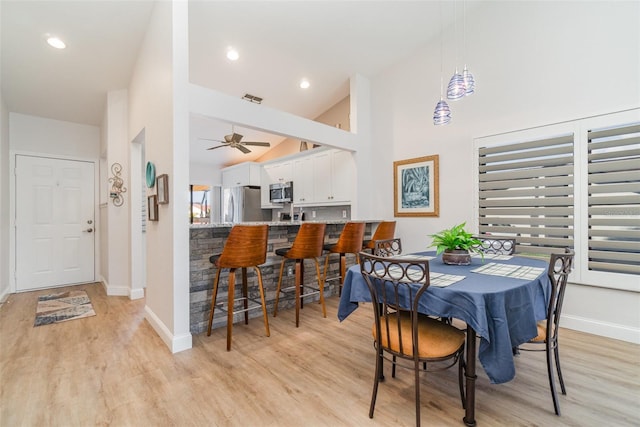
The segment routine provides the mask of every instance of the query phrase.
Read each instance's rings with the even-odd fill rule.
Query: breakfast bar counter
[[[190,332],[195,335],[206,331],[210,307],[213,281],[216,270],[209,260],[211,255],[221,253],[230,231],[234,224],[229,223],[191,225],[190,230]],[[272,222],[255,222],[241,223],[245,225],[269,224],[269,230],[266,262],[260,266],[263,280],[269,313],[273,313],[273,308],[281,258],[274,253],[279,248],[291,246],[302,221],[274,221]],[[349,220],[341,220],[307,221],[303,222],[321,222],[327,224],[325,238],[325,243],[336,242],[344,226]],[[331,257],[327,275],[328,279],[338,276],[339,266],[338,256]],[[252,297],[258,295],[257,284],[254,272],[248,270],[249,293]],[[366,222],[365,239],[371,238],[372,231],[381,220],[351,220],[355,222]],[[226,325],[226,314],[216,309],[213,325],[214,328]],[[337,293],[337,282],[328,280],[325,287],[325,296],[330,296]],[[227,288],[227,272],[223,271],[221,278],[221,294],[217,299],[226,298]],[[315,282],[315,268],[305,269],[305,283]],[[279,310],[294,307],[294,301],[290,298],[280,299]],[[292,286],[294,278],[286,269],[282,286]],[[347,255],[347,266],[355,264],[355,255]],[[249,316],[261,316],[261,311],[255,311]],[[293,266],[293,261],[287,264]],[[324,264],[324,257],[320,261]]]

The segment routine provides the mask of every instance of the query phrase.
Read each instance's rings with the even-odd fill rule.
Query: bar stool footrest
[[[236,303],[244,301],[246,299],[251,305],[246,309],[242,308],[236,309],[234,308],[233,315],[257,309],[262,309],[262,305],[260,300],[249,298],[242,297],[234,299],[234,307]],[[217,303],[216,308],[223,312],[228,313],[228,309],[224,307],[228,305],[224,303]]]
[[[312,290],[311,292],[303,293],[299,297],[304,298],[310,296],[319,295],[320,292],[318,288],[312,287],[308,285],[304,285],[303,288],[307,288]],[[295,292],[295,286],[291,286],[293,287],[281,288],[281,293],[287,294],[291,294]]]

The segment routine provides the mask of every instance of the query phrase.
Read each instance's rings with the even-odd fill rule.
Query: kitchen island
[[[230,231],[234,224],[228,223],[192,225],[190,229],[190,333],[197,334],[204,332],[207,326],[210,307],[213,281],[216,270],[209,260],[210,256],[221,253]],[[269,314],[272,315],[280,264],[282,258],[274,253],[277,249],[291,246],[297,234],[301,221],[245,222],[248,225],[269,224],[269,230],[266,262],[260,266]],[[339,268],[339,257],[334,255],[330,261],[325,288],[325,298],[338,293],[337,280]],[[325,243],[332,243],[337,241],[341,232],[348,220],[316,221],[326,223]],[[258,299],[257,280],[252,270],[248,268],[248,284],[250,297]],[[218,301],[226,301],[228,269],[224,269],[222,274]],[[352,220],[366,223],[364,239],[371,238],[372,231],[381,220]],[[220,310],[216,310],[213,323],[213,328],[226,325],[226,314]],[[313,285],[316,280],[315,268],[305,268],[304,282]],[[293,308],[295,303],[292,297],[281,297],[278,310]],[[294,277],[286,267],[283,280],[283,287],[293,286]],[[355,255],[347,255],[347,266],[355,264]],[[262,314],[260,310],[249,311],[249,317],[260,317]],[[320,260],[322,273],[324,262],[324,255]],[[290,261],[287,265],[293,267],[294,263]],[[237,315],[235,321],[239,321],[241,316]]]

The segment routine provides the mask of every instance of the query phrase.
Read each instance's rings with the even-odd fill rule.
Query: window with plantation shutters
[[[484,234],[517,237],[517,251],[522,252],[547,254],[566,247],[573,247],[574,189],[574,164],[573,155],[574,135],[570,133],[529,141],[491,147],[480,147],[478,156],[479,180],[479,233]]]
[[[597,130],[588,130],[588,270],[623,273],[640,274],[640,124]]]
[[[475,207],[478,217],[477,234],[510,237],[516,238],[516,253],[544,256],[570,247],[575,250],[574,269],[570,277],[573,283],[640,292],[640,108],[630,110],[480,138],[473,140],[476,159],[474,169],[477,174]]]

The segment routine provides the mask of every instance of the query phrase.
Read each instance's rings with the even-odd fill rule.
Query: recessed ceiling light
[[[227,54],[226,55],[229,60],[234,61],[238,60],[239,58],[239,54],[237,50],[231,47],[230,46],[227,50]]]
[[[59,38],[54,36],[51,36],[47,38],[47,43],[51,46],[58,49],[62,49],[66,48],[66,44],[60,39]]]
[[[300,82],[300,88],[305,89],[309,88],[310,86],[310,82],[306,79],[302,79]]]

